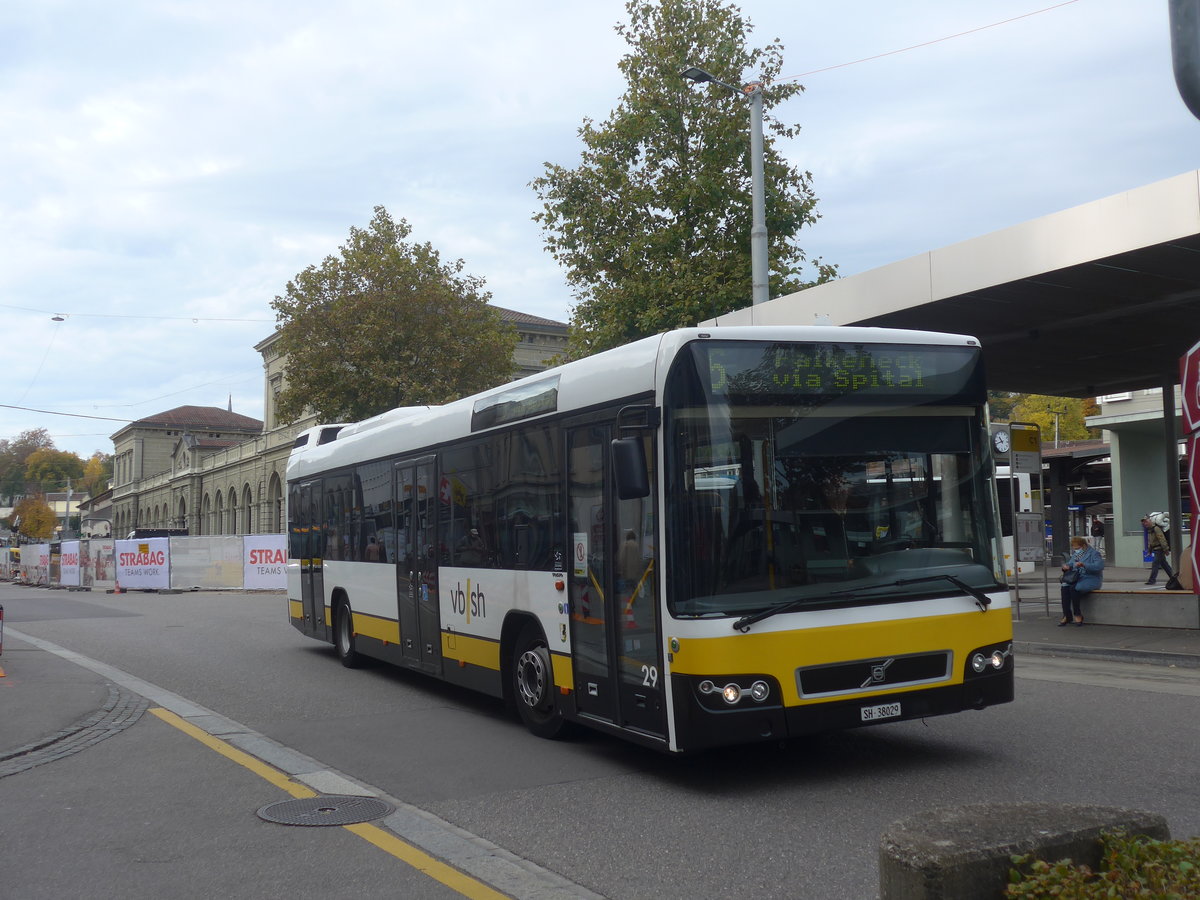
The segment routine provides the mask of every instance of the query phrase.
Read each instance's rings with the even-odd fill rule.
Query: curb
[[[1014,649],[1021,653],[1033,655],[1089,658],[1095,658],[1119,662],[1131,662],[1181,668],[1200,668],[1200,656],[1159,651],[1151,651],[1102,647],[1087,647],[1076,645],[1048,644],[1014,641]]]

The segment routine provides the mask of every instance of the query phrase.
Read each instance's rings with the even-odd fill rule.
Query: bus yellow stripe
[[[352,628],[355,634],[393,644],[399,643],[400,639],[399,624],[397,620],[374,616],[352,611]]]
[[[441,636],[443,658],[447,663],[460,662],[500,672],[500,644],[495,640],[477,637],[456,632],[444,632]],[[570,655],[551,652],[551,659],[555,686],[565,691],[573,690],[573,676]]]
[[[455,632],[442,632],[442,647],[443,659],[454,660],[500,672],[500,643],[494,640],[480,638]]]

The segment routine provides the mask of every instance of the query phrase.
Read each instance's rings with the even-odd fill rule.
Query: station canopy
[[[1090,397],[1178,382],[1178,359],[1200,339],[1200,174],[1198,170],[788,295],[711,320],[704,325],[771,324],[853,324],[969,334],[983,344],[989,389],[1061,396]]]

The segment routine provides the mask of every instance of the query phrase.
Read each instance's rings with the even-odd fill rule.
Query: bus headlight
[[[709,708],[714,709],[711,703],[715,702],[719,709],[719,702],[723,701],[727,706],[736,706],[751,700],[755,703],[764,703],[774,692],[771,682],[768,678],[751,676],[747,678],[740,678],[736,681],[731,681],[722,686],[717,685],[712,679],[705,679],[696,684],[696,690],[702,697],[711,698]],[[745,683],[750,678],[754,679],[747,687]]]
[[[1012,643],[981,648],[971,653],[969,660],[970,669],[975,674],[983,674],[990,671],[999,671],[1005,669],[1013,655]]]

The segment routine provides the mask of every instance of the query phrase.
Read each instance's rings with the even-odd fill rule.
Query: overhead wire
[[[72,413],[61,412],[34,408],[11,404],[0,404],[0,408],[5,408],[28,412],[43,414],[88,419],[128,423],[134,420],[126,418],[118,418]]]
[[[804,77],[879,59],[948,41],[1048,12],[1079,2],[1079,0],[1065,0],[1056,4],[1006,19],[901,48],[846,62],[819,68],[795,75],[775,79],[775,83],[795,80]]]
[[[43,310],[7,304],[0,304],[0,308],[46,315],[53,313],[72,318],[146,319],[153,320],[182,321],[189,321],[195,324],[202,322],[213,322],[224,323],[235,322],[261,324],[274,322],[272,319],[258,319],[227,317],[184,316],[174,316],[135,314],[87,313],[64,313],[60,311]]]

